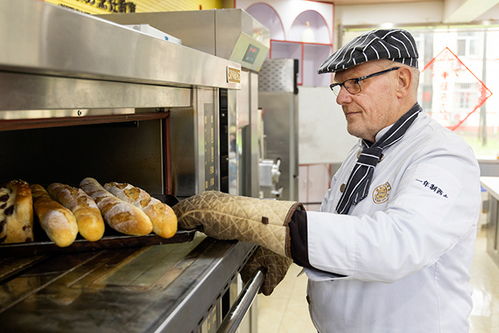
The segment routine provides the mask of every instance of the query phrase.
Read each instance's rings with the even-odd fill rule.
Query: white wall
[[[236,4],[237,8],[246,9],[252,5],[258,3],[265,3],[272,7],[278,14],[282,22],[285,34],[285,38],[289,39],[288,33],[289,33],[294,21],[300,13],[310,10],[315,11],[323,17],[328,26],[329,33],[331,30],[331,22],[333,22],[333,8],[332,4],[314,1],[292,0],[237,0]]]
[[[316,88],[318,87],[299,87],[299,164],[305,164],[328,163],[341,163],[358,139],[350,135],[346,130],[346,121],[341,107],[336,104],[335,99],[336,97],[328,87]]]
[[[388,22],[396,24],[424,23],[431,22],[441,22],[444,11],[444,2],[430,2],[400,3],[363,5],[341,5],[335,6],[335,26],[342,25],[379,25]]]

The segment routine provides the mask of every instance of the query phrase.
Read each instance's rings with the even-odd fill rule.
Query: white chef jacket
[[[340,185],[346,184],[361,149],[360,142],[350,153],[333,178],[319,212],[307,212],[308,250],[310,264],[317,269],[348,276],[341,279],[312,269],[305,270],[309,278],[308,295],[311,317],[319,332],[378,333],[428,333],[432,332],[449,333],[469,332],[468,318],[472,307],[471,292],[469,284],[469,269],[472,258],[480,204],[479,168],[471,148],[457,135],[441,126],[424,113],[421,113],[399,142],[383,150],[383,157],[375,169],[368,196],[350,209],[349,215],[333,214],[341,196]],[[378,140],[390,127],[381,130],[376,136]]]

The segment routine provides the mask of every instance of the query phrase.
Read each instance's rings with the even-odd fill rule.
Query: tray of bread
[[[135,247],[169,243],[186,242],[193,239],[195,230],[178,230],[176,215],[169,205],[157,199],[142,189],[131,184],[112,182],[101,185],[96,179],[88,177],[82,180],[78,187],[54,182],[46,187],[38,184],[30,184],[22,180],[12,180],[0,187],[0,252],[3,256],[10,255],[37,255],[53,253],[66,253],[125,247]]]

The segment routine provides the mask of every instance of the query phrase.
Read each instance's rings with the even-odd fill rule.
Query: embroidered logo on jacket
[[[436,185],[432,183],[431,183],[427,180],[416,179],[416,181],[417,181],[422,184],[425,188],[427,188],[437,194],[445,198],[448,198],[448,196],[441,188]]]
[[[380,185],[375,188],[373,192],[373,199],[374,203],[379,204],[386,202],[388,200],[390,189],[391,191],[391,185],[387,182],[385,183]]]

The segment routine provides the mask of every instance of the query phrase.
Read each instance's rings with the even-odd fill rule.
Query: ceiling
[[[442,15],[442,22],[447,23],[463,23],[487,20],[496,20],[499,16],[499,0],[319,0],[332,3],[336,5],[342,5],[349,6],[353,5],[386,4],[395,4],[417,2],[427,2],[442,3],[444,9]]]

